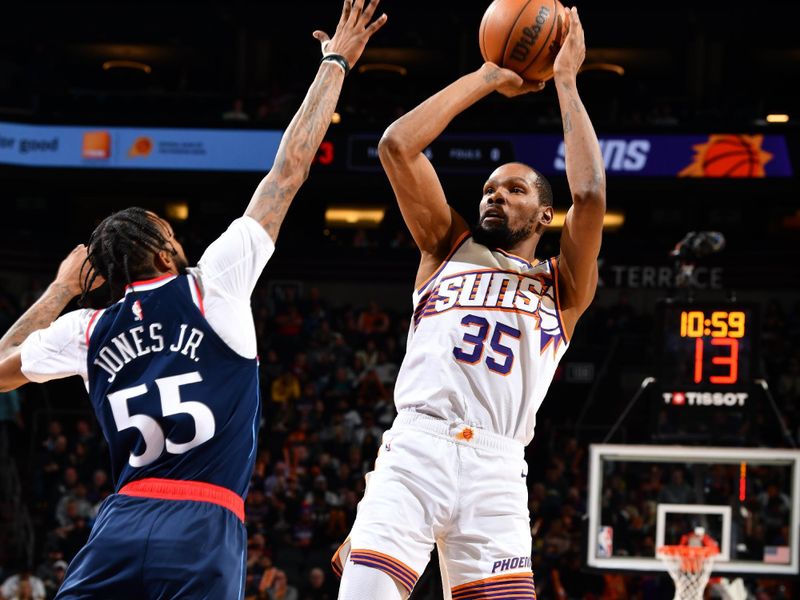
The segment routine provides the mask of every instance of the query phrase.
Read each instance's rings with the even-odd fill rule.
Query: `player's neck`
[[[534,262],[536,251],[540,237],[539,235],[535,235],[527,239],[521,241],[508,248],[502,249],[506,252],[521,258],[529,262]]]
[[[143,274],[138,276],[134,278],[133,284],[145,281],[151,281],[155,279],[158,279],[172,275],[179,275],[177,268],[173,267],[165,270],[160,270],[156,269],[152,270],[149,274]]]

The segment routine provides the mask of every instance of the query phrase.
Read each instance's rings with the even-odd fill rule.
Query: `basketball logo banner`
[[[693,162],[679,173],[679,177],[707,177],[762,178],[766,176],[765,167],[773,158],[773,154],[762,149],[764,139],[764,135],[748,135],[716,134],[710,136],[706,143],[694,145],[695,155]]]

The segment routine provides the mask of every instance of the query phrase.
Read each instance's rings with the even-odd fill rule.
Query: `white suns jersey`
[[[449,421],[489,430],[527,445],[533,439],[536,415],[568,344],[560,313],[557,280],[557,259],[551,259],[532,264],[518,257],[476,243],[469,234],[465,234],[445,262],[413,296],[415,309],[410,327],[407,350],[395,387],[395,402],[398,411],[413,411]]]

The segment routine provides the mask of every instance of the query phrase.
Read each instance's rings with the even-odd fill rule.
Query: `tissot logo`
[[[645,169],[651,148],[651,142],[647,139],[600,139],[599,142],[606,169],[610,172],[639,172]],[[561,171],[565,170],[566,166],[565,159],[565,144],[561,141],[554,162],[554,168]]]
[[[662,397],[665,404],[676,406],[711,406],[740,407],[744,406],[750,395],[744,392],[663,392]]]

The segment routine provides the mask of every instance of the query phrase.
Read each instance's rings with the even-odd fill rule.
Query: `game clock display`
[[[752,382],[757,331],[754,308],[746,306],[675,304],[666,306],[664,313],[664,340],[661,378],[664,385],[681,388],[710,390],[748,385]]]

